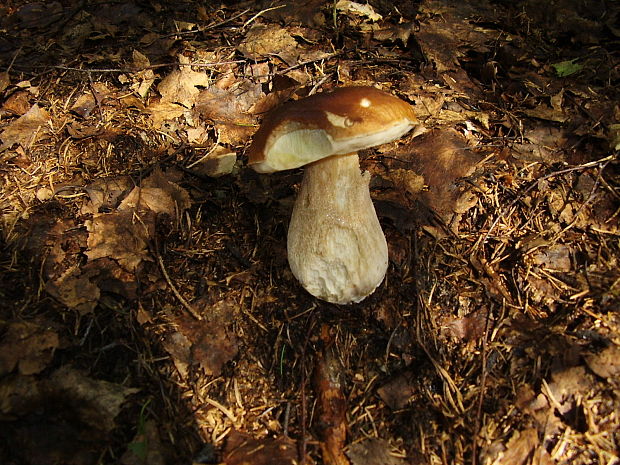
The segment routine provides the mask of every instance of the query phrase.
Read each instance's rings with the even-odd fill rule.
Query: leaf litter
[[[267,6],[225,3],[210,10],[191,3],[159,5],[14,2],[3,9],[0,58],[11,66],[0,75],[0,235],[0,321],[2,417],[0,461],[90,463],[99,460],[132,464],[197,460],[206,463],[614,463],[618,461],[617,351],[620,341],[618,253],[617,58],[609,46],[618,37],[613,19],[620,16],[617,6],[564,0],[547,5],[525,0],[519,7],[495,2],[312,2],[293,8],[278,1]],[[245,167],[244,149],[265,114],[283,102],[342,85],[376,85],[412,102],[427,132],[362,154],[362,166],[372,174],[372,194],[390,246],[390,269],[385,282],[365,303],[340,309],[316,301],[299,289],[286,264],[286,227],[301,173],[260,176]]]

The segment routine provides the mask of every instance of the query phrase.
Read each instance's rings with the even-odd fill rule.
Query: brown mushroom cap
[[[372,87],[343,87],[327,93],[318,94],[283,105],[268,115],[255,135],[252,144],[248,150],[249,163],[256,171],[266,173],[295,168],[335,154],[345,154],[390,142],[400,137],[418,123],[411,105],[388,93]]]

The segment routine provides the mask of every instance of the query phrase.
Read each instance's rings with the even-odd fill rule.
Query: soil
[[[0,5],[0,424],[1,464],[163,464],[167,463],[392,465],[399,464],[620,464],[620,233],[620,164],[620,5],[612,0],[500,1],[325,1],[290,2],[8,1]],[[264,115],[286,101],[351,85],[376,86],[412,104],[423,128],[392,143],[360,152],[361,168],[371,173],[371,194],[389,245],[390,261],[385,281],[363,302],[341,306],[317,300],[303,289],[287,267],[286,230],[304,169],[265,175],[250,169],[245,153]]]

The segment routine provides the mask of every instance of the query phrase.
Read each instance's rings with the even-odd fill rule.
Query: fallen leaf
[[[191,108],[196,98],[200,92],[200,88],[207,87],[211,84],[211,80],[205,72],[193,71],[190,66],[182,66],[173,71],[161,81],[157,88],[161,96],[161,103],[174,103],[179,104],[186,108]]]
[[[294,38],[283,28],[276,24],[272,24],[266,25],[255,23],[248,32],[244,40],[237,48],[244,56],[250,59],[256,60],[274,55],[279,57],[289,65],[294,64],[298,54],[297,49],[298,45]]]
[[[576,64],[577,58],[572,60],[568,60],[555,63],[551,64],[556,73],[558,77],[564,77],[569,76],[578,72],[582,70],[583,66],[577,62]]]
[[[26,150],[39,139],[45,132],[44,126],[51,120],[46,110],[42,109],[35,103],[27,112],[16,120],[10,123],[0,134],[0,139],[4,142],[0,147],[0,153],[16,144],[18,144]]]
[[[252,106],[263,96],[262,87],[259,83],[253,84],[246,80],[242,85],[225,89],[213,86],[205,90],[197,97],[194,111],[198,117],[212,122],[218,131],[220,143],[235,145],[246,141],[255,130],[257,120],[255,116],[250,113]]]
[[[31,2],[20,7],[11,18],[11,21],[14,21],[18,23],[20,27],[31,29],[40,28],[46,28],[63,17],[64,10],[62,4],[57,1],[52,2]]]
[[[120,463],[123,465],[164,465],[167,463],[156,421],[150,419],[138,425],[138,431],[132,441],[128,444],[126,452],[121,456]]]
[[[76,310],[83,315],[92,312],[97,305],[100,295],[100,290],[92,278],[97,274],[96,269],[86,274],[77,265],[68,269],[59,276],[47,281],[44,289],[51,295],[69,308]]]
[[[109,445],[111,431],[117,427],[115,420],[127,398],[139,390],[101,380],[96,380],[73,368],[66,366],[55,371],[47,378],[39,380],[34,377],[6,377],[0,381],[0,393],[9,397],[0,396],[3,412],[11,418],[3,418],[2,435],[3,442],[8,441],[11,445],[11,451],[18,463],[51,463],[71,465],[88,465],[97,462]]]
[[[29,375],[38,373],[48,366],[52,359],[55,351],[59,344],[58,334],[53,330],[34,323],[23,321],[15,321],[0,325],[3,335],[0,341],[0,376],[12,372],[16,367],[21,375]]]
[[[603,378],[611,379],[615,379],[617,380],[620,374],[620,346],[615,345],[611,345],[597,354],[586,355],[585,360],[589,368],[597,375]]]
[[[81,209],[81,214],[87,214],[102,213],[116,208],[124,196],[133,188],[135,184],[129,176],[117,176],[119,177],[101,178],[97,179],[84,188],[90,200],[84,204]]]
[[[445,328],[451,336],[459,340],[471,341],[480,339],[484,334],[487,324],[488,310],[482,307],[462,317],[450,317],[442,320],[442,328]]]
[[[49,397],[63,399],[64,404],[71,407],[71,413],[77,416],[84,423],[95,429],[108,432],[117,427],[114,420],[120,412],[123,404],[127,399],[127,397],[140,391],[140,389],[127,387],[111,382],[91,378],[81,371],[66,365],[56,371],[46,380],[42,382],[42,392]]]
[[[151,118],[150,118],[152,126],[156,129],[158,129],[162,127],[166,121],[170,121],[183,115],[188,110],[180,105],[170,102],[155,101],[146,108],[146,111],[150,114]]]
[[[2,105],[2,111],[8,113],[12,115],[21,116],[23,115],[31,108],[30,99],[33,95],[27,91],[18,91],[11,94],[5,101]]]
[[[0,72],[0,93],[4,92],[4,91],[10,84],[10,76],[8,72],[6,71],[2,71],[4,72]]]
[[[375,11],[373,7],[369,4],[365,3],[365,4],[355,2],[348,0],[338,0],[335,6],[337,10],[351,14],[356,16],[360,16],[366,18],[371,21],[380,21],[383,17]]]
[[[390,454],[390,446],[388,441],[376,438],[370,438],[361,442],[357,442],[348,447],[346,454],[350,460],[352,465],[405,465],[407,462],[403,459]]]
[[[493,458],[492,465],[523,465],[531,457],[532,451],[539,445],[538,433],[535,428],[530,428],[523,431],[515,431],[500,452]]]
[[[222,465],[298,465],[297,443],[288,437],[255,439],[237,432],[233,432],[228,438],[224,452],[224,459]],[[305,461],[308,465],[313,463],[308,457]]]
[[[85,252],[90,262],[99,258],[110,258],[115,260],[127,271],[134,272],[141,262],[149,259],[148,244],[148,238],[153,237],[154,229],[154,218],[137,218],[132,211],[95,214],[92,220],[88,220],[84,223],[89,233],[88,240],[88,250]]]
[[[567,244],[555,244],[548,247],[536,250],[531,256],[533,264],[547,270],[554,271],[567,272],[571,270],[571,260],[572,250]]]
[[[220,177],[232,173],[234,169],[237,159],[237,154],[222,146],[219,146],[206,156],[196,162],[192,163],[191,167],[198,173],[211,177]]]
[[[235,309],[234,304],[227,300],[223,300],[211,305],[206,305],[201,313],[204,319],[200,322],[188,315],[182,314],[175,318],[177,330],[166,337],[164,346],[172,357],[175,364],[181,375],[188,373],[188,368],[192,363],[196,363],[210,376],[216,376],[220,374],[223,366],[237,355],[239,349],[236,335],[230,329]],[[200,307],[194,303],[194,308]]]
[[[415,392],[414,382],[416,377],[410,371],[406,371],[392,377],[392,378],[380,387],[378,388],[377,393],[379,396],[391,410],[399,410],[405,407],[409,402]]]
[[[119,205],[117,210],[122,211],[135,209],[139,211],[149,210],[156,213],[167,214],[174,217],[190,207],[191,204],[189,194],[182,188],[175,183],[169,180],[167,176],[159,169],[155,169],[151,175],[142,182],[140,187],[135,187]]]

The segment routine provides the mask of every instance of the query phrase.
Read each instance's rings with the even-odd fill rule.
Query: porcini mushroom
[[[372,87],[343,87],[332,92],[318,94],[283,105],[266,117],[256,134],[248,151],[249,163],[257,172],[268,173],[307,165],[289,225],[287,244],[289,264],[294,275],[309,293],[323,300],[339,304],[359,302],[372,293],[383,280],[388,266],[388,252],[386,240],[378,220],[369,192],[370,173],[360,171],[357,151],[393,141],[418,124],[413,109],[409,104],[390,94]]]

